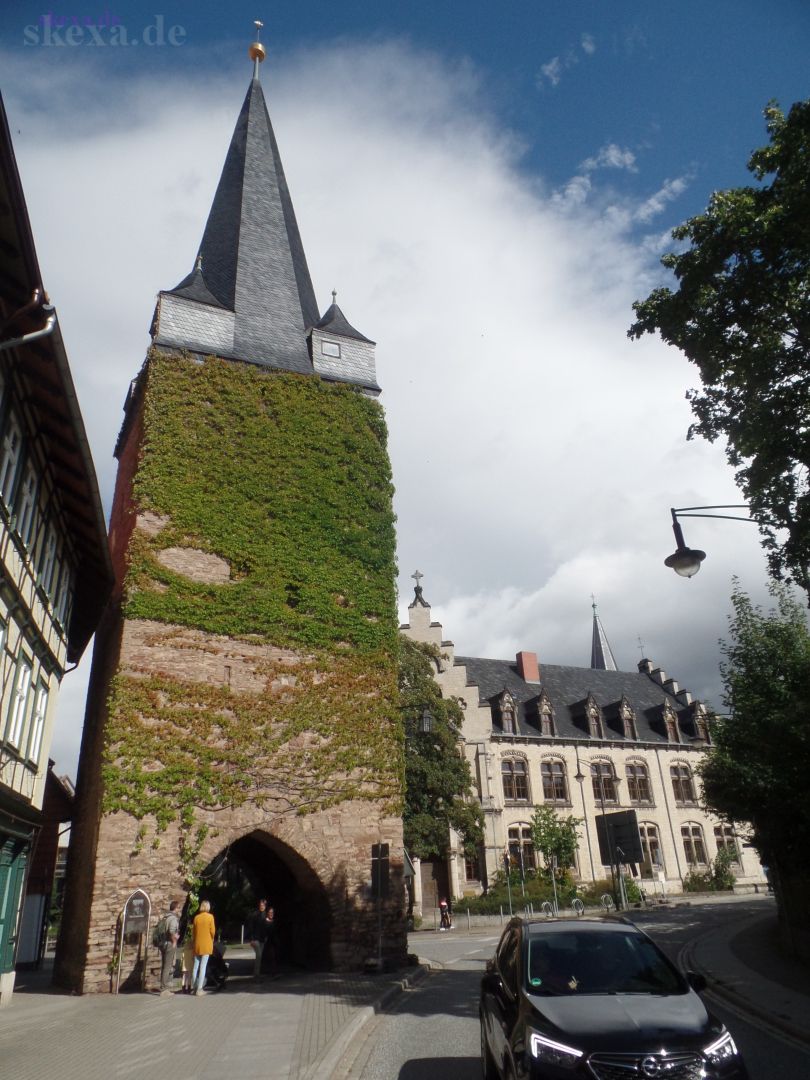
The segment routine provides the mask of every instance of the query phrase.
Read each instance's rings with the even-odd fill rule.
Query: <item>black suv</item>
[[[482,1066],[485,1080],[518,1080],[525,1077],[558,1080],[747,1080],[748,1074],[730,1033],[705,1007],[696,990],[706,987],[702,976],[691,973],[684,977],[645,933],[624,919],[536,920],[517,918],[510,921],[482,980],[480,1004]]]

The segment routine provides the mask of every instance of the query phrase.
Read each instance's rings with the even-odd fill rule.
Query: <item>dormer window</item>
[[[599,708],[592,699],[588,701],[586,712],[589,733],[592,738],[602,739],[604,736]]]
[[[340,358],[341,354],[341,348],[340,343],[328,341],[321,341],[321,353],[323,355],[335,358]]]
[[[680,734],[676,715],[669,705],[665,706],[663,715],[667,739],[669,742],[680,743]]]
[[[637,740],[637,735],[634,710],[625,697],[623,697],[620,704],[619,715],[623,731],[624,737],[630,740]]]
[[[509,690],[505,689],[493,703],[493,714],[494,718],[500,725],[504,733],[509,734],[516,734],[516,704],[514,699]]]
[[[537,700],[535,705],[540,732],[542,736],[552,737],[556,734],[555,730],[553,709],[548,695],[544,690]]]

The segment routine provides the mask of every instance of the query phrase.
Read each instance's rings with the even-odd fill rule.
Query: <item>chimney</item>
[[[678,702],[684,706],[688,706],[693,702],[692,694],[687,689],[681,688],[676,695]]]
[[[663,687],[666,691],[674,696],[677,696],[679,689],[679,683],[673,678],[669,678],[663,683]]]
[[[540,675],[537,654],[533,652],[521,651],[516,654],[516,662],[519,673],[525,682],[530,683],[540,683]]]
[[[661,668],[655,668],[651,673],[651,678],[663,687],[667,679],[667,676],[665,670]]]
[[[638,664],[638,668],[639,672],[644,674],[651,675],[653,669],[653,665],[651,660],[647,659],[642,659]]]

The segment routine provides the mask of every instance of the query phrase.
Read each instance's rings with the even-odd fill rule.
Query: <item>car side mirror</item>
[[[699,993],[701,993],[707,989],[707,981],[703,974],[689,970],[686,974],[687,980],[692,989]]]

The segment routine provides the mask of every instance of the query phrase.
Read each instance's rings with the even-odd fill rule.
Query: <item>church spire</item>
[[[593,622],[591,662],[589,666],[593,669],[614,671],[618,670],[617,665],[600,619],[597,613],[596,598],[592,596]]]
[[[238,118],[200,246],[194,270],[174,288],[160,294],[153,330],[154,343],[304,373],[313,373],[306,333],[320,320],[318,308],[282,164],[257,72],[265,47],[256,40],[248,52],[254,63],[253,77]]]

